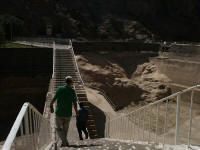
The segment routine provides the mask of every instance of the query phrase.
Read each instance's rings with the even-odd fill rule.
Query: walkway
[[[96,140],[92,140],[76,141],[77,140],[71,141],[71,142],[69,147],[65,147],[59,149],[61,150],[162,150],[162,146],[157,146],[153,144],[141,143],[125,142],[121,141],[117,141],[106,139],[98,139]]]

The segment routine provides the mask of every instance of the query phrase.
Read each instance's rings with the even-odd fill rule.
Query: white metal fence
[[[38,150],[42,149],[51,143],[51,131],[50,124],[49,120],[44,118],[41,113],[36,110],[32,105],[28,103],[24,103],[24,104],[21,109],[10,132],[3,146],[2,150]]]
[[[90,87],[93,89],[97,90],[107,101],[113,109],[114,110],[116,111],[119,110],[119,107],[113,103],[113,102],[107,95],[105,91],[97,87]]]
[[[54,42],[61,44],[67,44],[68,46],[69,42],[69,39],[55,38],[49,38],[43,37],[45,38],[34,37],[30,38],[32,37],[17,37],[13,40],[16,41],[22,41],[31,42],[35,43],[33,42],[38,43],[44,43],[42,44],[47,43],[51,43],[52,44]]]
[[[124,115],[113,119],[107,120],[106,127],[106,132],[105,134],[107,138],[138,141],[144,141],[156,143],[163,143],[163,149],[165,149],[165,144],[179,145],[183,144],[188,146],[188,149],[192,145],[200,146],[200,137],[196,135],[198,131],[195,127],[198,121],[194,118],[200,118],[193,108],[194,101],[200,100],[198,87],[200,87],[200,85],[198,85],[184,90],[162,99],[156,102],[152,103],[137,110]],[[187,101],[184,99],[190,97]]]
[[[78,73],[79,78],[80,82],[79,85],[80,85],[84,86],[84,84],[83,80],[81,76],[81,74],[78,67],[77,61],[75,60],[75,56],[73,47],[72,42],[73,41],[69,40],[69,45],[68,49],[70,49],[72,53],[73,58],[72,56],[72,58],[75,63],[74,65],[75,65],[76,70]]]

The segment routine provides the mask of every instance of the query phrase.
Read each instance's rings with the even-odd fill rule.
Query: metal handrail
[[[22,107],[7,138],[3,146],[2,150],[9,150],[13,148],[16,150],[28,149],[31,150],[40,149],[46,146],[51,143],[50,135],[51,129],[49,120],[44,118],[40,112],[29,103],[27,101]]]
[[[53,68],[52,79],[54,78],[55,72],[54,74],[55,70],[55,53],[56,49],[55,40],[53,43]]]
[[[79,70],[77,62],[75,58],[75,56],[72,43],[71,38],[69,41],[70,48],[71,46],[72,55],[73,57],[71,58],[73,58],[75,62],[75,66],[78,73],[79,77],[81,81],[81,84],[84,85],[84,83]]]
[[[118,109],[118,108],[113,102],[107,95],[105,91],[99,88],[95,87],[91,87],[91,88],[99,91],[102,96],[104,96],[104,97],[111,106],[113,109],[113,110],[117,111]]]
[[[117,118],[112,119],[111,121],[118,119],[122,117],[124,117],[130,115],[130,114],[138,112],[138,111],[146,109],[148,107],[152,106],[153,105],[157,105],[155,104],[161,103],[165,101],[181,94],[189,91],[196,88],[200,87],[200,85],[196,85],[196,86],[191,87],[178,92],[171,95],[167,97],[163,98],[162,99],[155,102],[149,104],[140,108],[135,111],[129,112],[131,113],[124,114],[121,116],[120,116]]]
[[[137,110],[110,120],[106,123],[107,128],[106,135],[110,138],[121,139],[125,140],[129,139],[138,141],[159,142],[163,144],[163,150],[166,144],[173,144],[177,145],[180,144],[180,141],[182,142],[184,137],[180,137],[179,134],[180,126],[181,128],[180,118],[184,116],[184,113],[182,116],[180,111],[181,105],[181,95],[187,92],[191,91],[189,112],[188,118],[189,118],[187,138],[187,143],[186,141],[181,144],[187,144],[189,149],[191,145],[192,139],[191,141],[192,133],[191,135],[192,123],[193,117],[192,116],[193,108],[192,108],[194,101],[194,90],[200,87],[200,84],[192,87],[188,88],[155,102],[147,105],[138,109]],[[176,114],[168,112],[172,108],[170,104],[176,102]],[[167,139],[167,135],[169,130],[176,130],[170,133],[174,136],[174,143],[171,137]],[[174,127],[169,127],[168,125],[171,118],[175,122]],[[161,119],[160,114],[162,107],[164,116]],[[187,120],[183,120],[183,122]]]

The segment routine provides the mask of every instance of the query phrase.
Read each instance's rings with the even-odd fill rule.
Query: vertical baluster
[[[136,139],[135,131],[136,119],[136,114],[134,112],[134,120],[133,133],[134,131],[133,135],[134,133],[133,141],[137,140]]]
[[[168,104],[169,100],[166,101],[165,115],[165,120],[164,127],[163,140],[163,150],[165,147],[165,139],[167,126],[168,114]]]
[[[139,120],[138,129],[139,133],[138,136],[138,142],[140,139],[140,131],[141,133],[140,125],[141,119],[140,121],[141,117],[141,112],[139,110]]]
[[[116,138],[114,136],[114,123],[113,122],[115,121],[112,121],[111,124],[112,136],[112,138]]]
[[[143,142],[144,140],[144,136],[145,128],[145,124],[146,112],[144,108],[144,110],[143,123]]]
[[[35,113],[36,123],[36,144],[38,149],[39,147],[39,142],[37,141],[39,141],[38,137],[39,139],[39,118],[37,113]]]
[[[190,147],[191,137],[191,133],[192,119],[192,115],[193,111],[192,113],[193,108],[194,94],[194,90],[192,90],[191,94],[191,98],[190,111],[190,121],[189,125],[188,138],[188,149]]]
[[[149,131],[148,140],[148,144],[150,142],[151,134],[151,121],[152,109],[152,105],[149,111]]]
[[[110,128],[110,134],[109,138],[113,138],[112,135],[112,122],[111,120],[109,124]]]
[[[105,138],[107,138],[108,125],[108,121],[107,123],[108,119],[106,115],[106,119],[105,130]]]
[[[156,129],[155,140],[156,144],[157,142],[158,138],[157,140],[158,136],[157,138],[158,133],[158,129],[159,117],[159,104],[157,104],[156,108],[157,106],[156,119]]]
[[[130,117],[131,117],[131,121],[130,119],[126,119],[128,120],[128,131],[127,131],[129,134],[129,140],[132,140],[133,127],[133,123],[132,119],[133,121],[132,115],[132,113]],[[129,133],[129,128],[131,131]]]
[[[29,109],[29,115],[30,127],[30,134],[34,133],[33,132],[32,117],[32,111],[33,110]]]
[[[112,121],[112,125],[113,131],[112,129],[113,138],[117,138],[115,136],[116,131],[115,133],[115,120]]]
[[[128,116],[127,116],[124,118],[126,123],[126,128],[125,133],[130,132],[129,129],[129,123]],[[127,136],[128,137],[124,138],[128,140],[129,138],[129,134],[127,134]]]
[[[131,132],[130,139],[131,140],[133,140],[133,131],[134,121],[134,117],[132,113],[131,115],[131,120],[129,122],[131,130],[130,134]]]
[[[180,97],[181,99],[180,95],[180,93],[177,97],[177,101],[176,114],[176,124],[175,137],[175,145],[179,144],[178,143],[178,140],[179,136],[178,138],[179,134],[179,125],[180,111]]]
[[[34,145],[33,132],[32,118],[32,109],[29,109],[28,113],[29,117],[30,129],[30,143],[31,147],[30,145],[29,149],[35,149]]]
[[[126,123],[124,121],[124,117],[121,117],[121,119],[120,123],[123,128],[122,129],[120,133],[120,138],[122,138],[123,139],[126,126]]]
[[[117,124],[115,119],[114,121],[114,128],[115,138],[117,139],[118,138],[117,133],[120,131],[117,131]]]
[[[24,121],[23,118],[20,126],[20,130],[21,142],[21,143],[19,144],[24,145],[24,129],[23,131],[24,123],[23,125]]]
[[[110,125],[111,121],[110,123],[110,118],[108,118],[108,127],[107,138],[110,138],[111,133],[110,130]]]
[[[35,136],[36,132],[36,125],[35,112],[32,112],[33,120],[33,140],[35,147],[36,150],[36,134]]]
[[[30,143],[29,142],[29,126],[28,113],[28,108],[27,110],[24,117],[25,121],[25,139],[26,137],[25,144],[26,148],[29,148],[27,147]]]
[[[131,135],[133,134],[129,134],[133,132],[132,131],[130,124],[131,121],[129,120],[128,115],[126,119],[127,123],[127,126],[126,133],[128,133],[128,135],[127,140],[131,140]],[[130,117],[130,116],[129,115],[129,117]]]

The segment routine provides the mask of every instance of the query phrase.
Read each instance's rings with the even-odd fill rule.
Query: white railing
[[[48,43],[52,44],[53,41],[57,42],[55,43],[68,44],[69,40],[68,42],[68,39],[56,38],[44,38],[46,37],[42,38],[40,38],[34,37],[36,38],[32,37],[34,38],[28,37],[18,37],[13,40],[15,41],[25,41],[29,42],[42,43]]]
[[[192,132],[192,128],[195,132],[195,128],[193,128],[193,122],[194,118],[196,117],[193,108],[193,104],[195,99],[200,99],[198,95],[200,84],[181,91],[172,95],[150,104],[139,109],[135,111],[129,113],[107,121],[106,126],[106,132],[105,134],[107,138],[138,141],[144,141],[156,143],[163,143],[163,149],[165,149],[165,144],[179,145],[183,144],[188,146],[188,149],[191,145],[195,145],[199,146],[200,137],[194,136],[197,134]],[[190,97],[188,101],[184,98]]]
[[[56,48],[55,41],[53,41],[53,68],[52,79],[54,79],[54,78],[55,72],[54,74],[55,70],[55,56]]]
[[[28,103],[24,103],[18,115],[10,132],[3,146],[2,150],[9,150],[13,149],[18,150],[38,150],[43,149],[43,148],[48,146],[51,142],[51,131],[50,124],[49,120],[44,118],[41,113],[36,110],[32,105]]]
[[[97,90],[107,101],[113,109],[114,110],[116,111],[120,108],[118,106],[114,104],[112,100],[108,97],[105,91],[99,88],[95,87],[90,87],[93,89]]]
[[[73,41],[69,40],[69,45],[71,49],[72,53],[72,59],[74,59],[76,70],[78,73],[79,78],[81,82],[81,85],[84,85],[84,83],[79,70],[77,62],[75,56],[73,48],[72,42]]]

